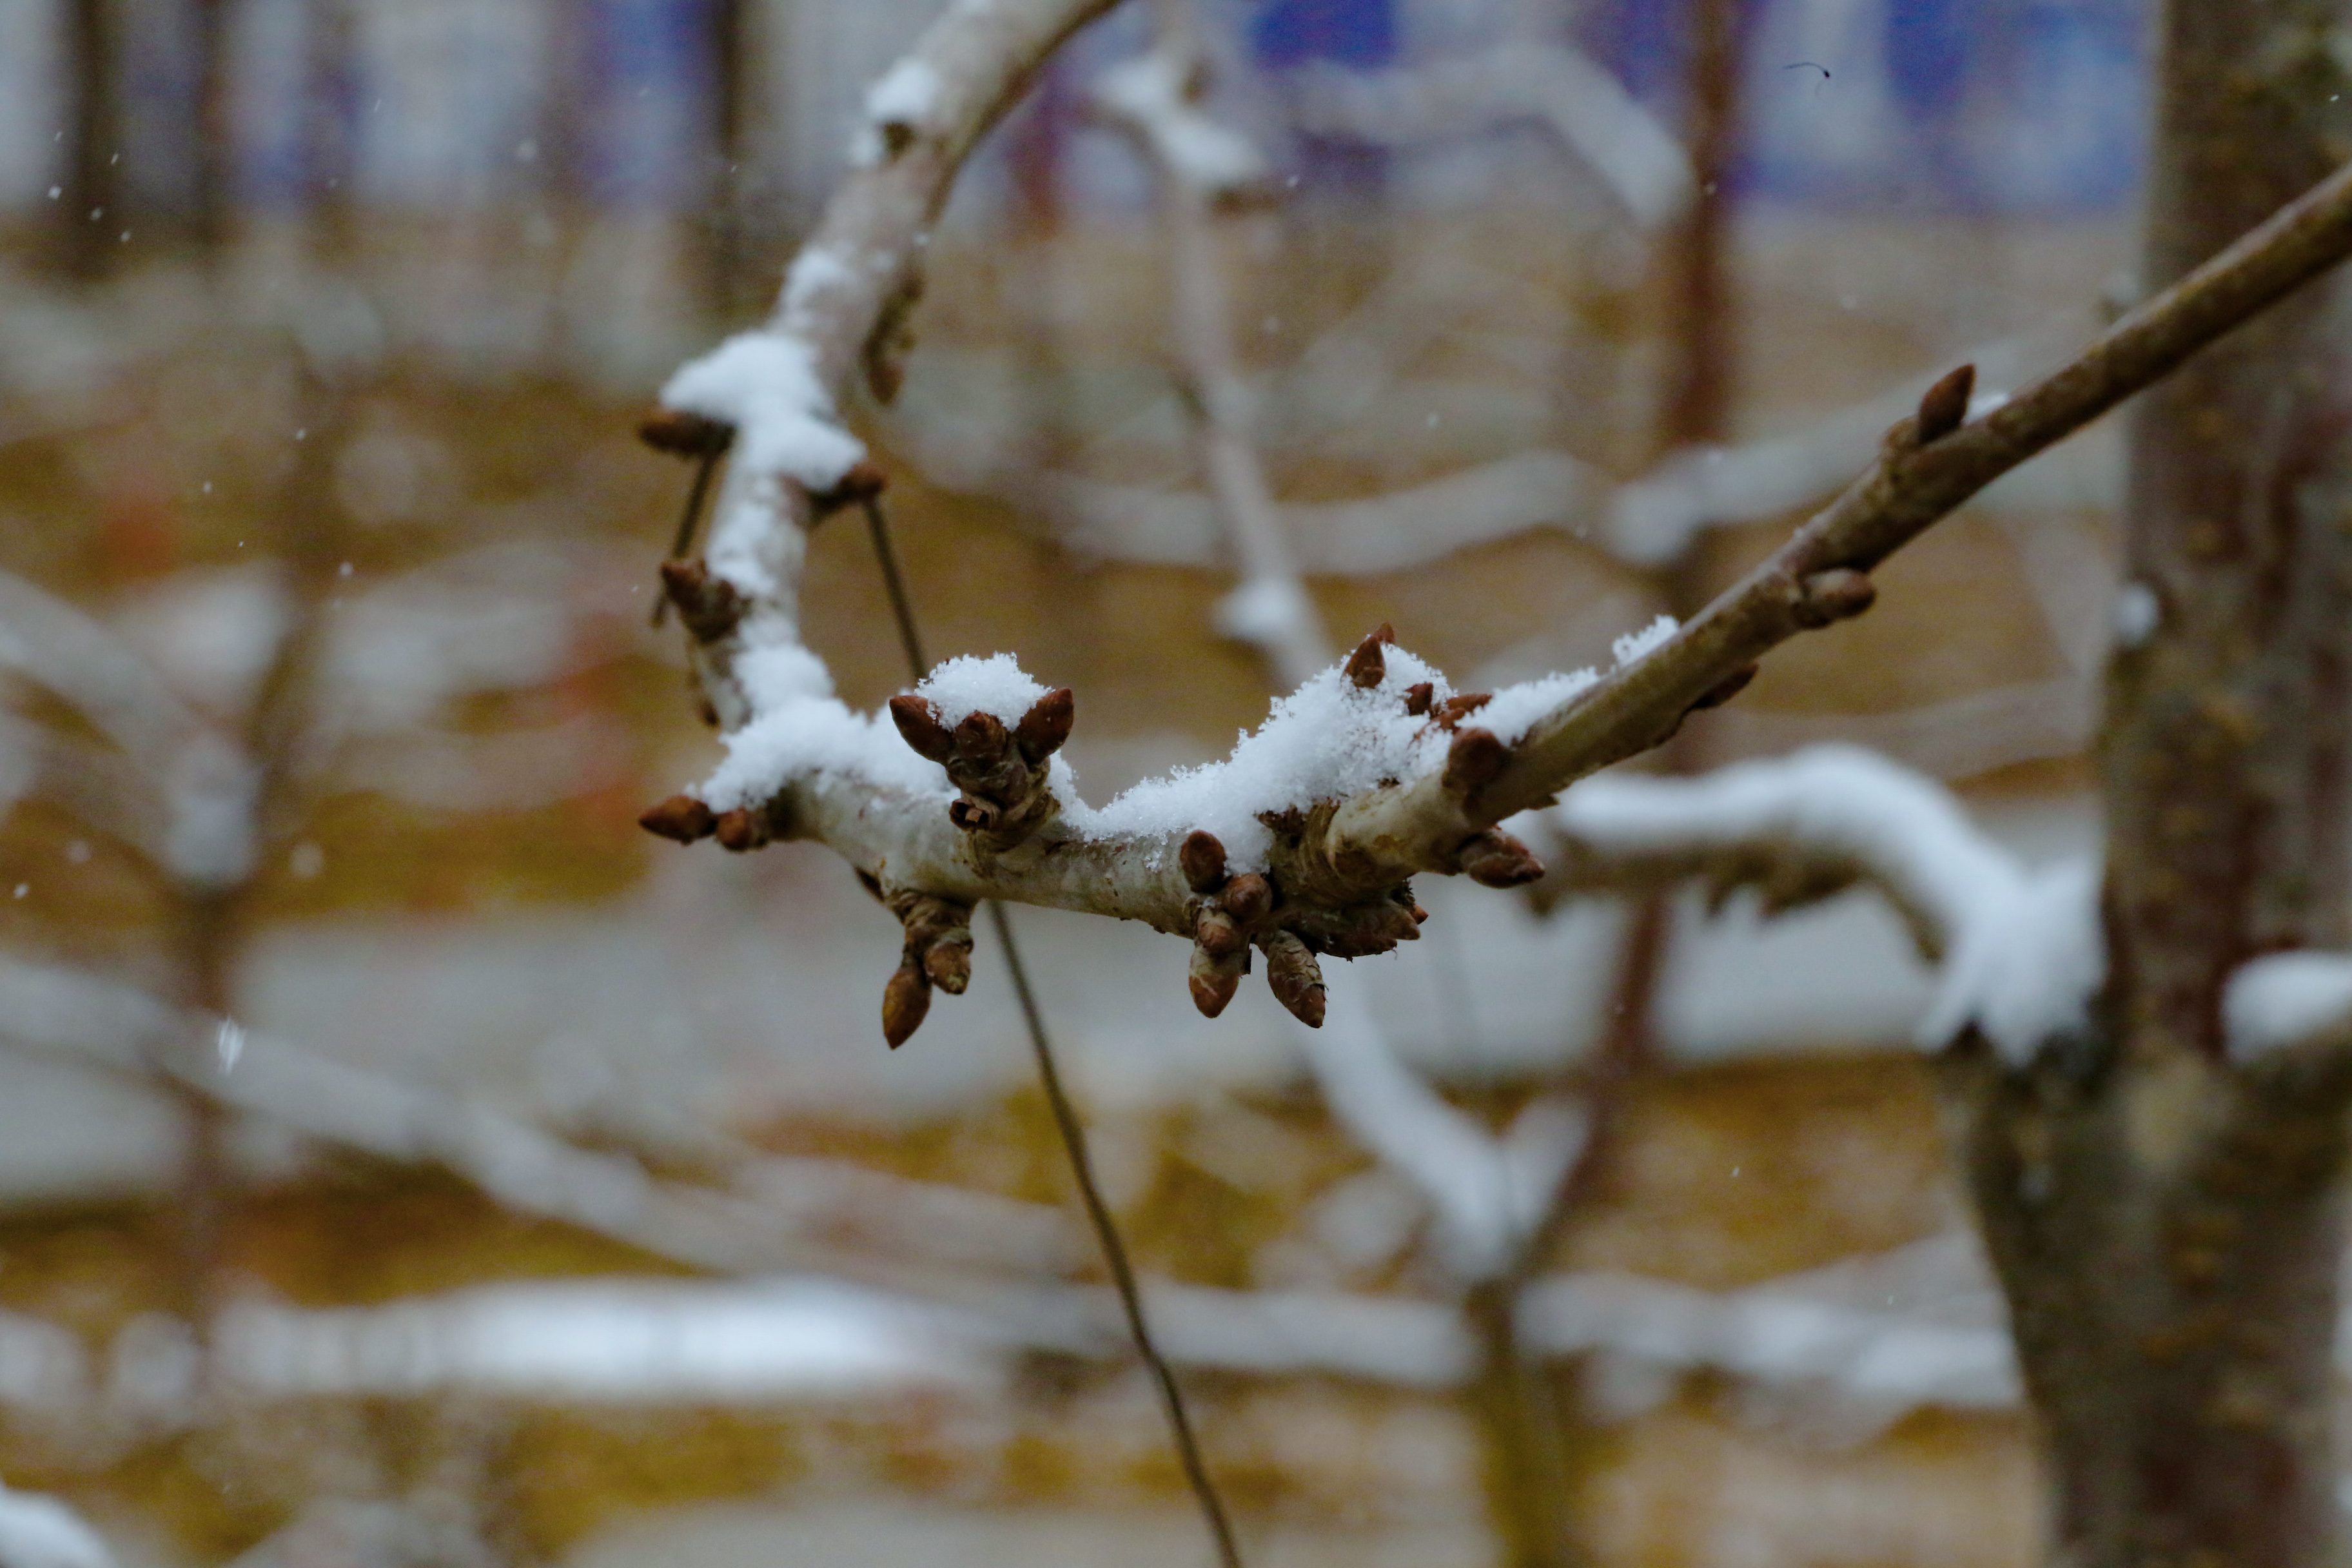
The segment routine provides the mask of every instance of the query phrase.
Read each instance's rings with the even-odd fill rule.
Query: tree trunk
[[[2333,279],[2308,289],[2205,353],[2144,397],[2132,427],[2126,576],[2099,760],[2109,828],[2104,908],[2109,972],[2089,1039],[2057,1042],[2031,1072],[2000,1075],[1980,1058],[1954,1062],[1973,1100],[1968,1164],[1989,1244],[2009,1296],[2023,1374],[2046,1444],[2056,1560],[2072,1565],[2331,1563],[2336,1531],[2330,1408],[2344,1150],[2343,1085],[2227,1065],[2220,1008],[2224,981],[2246,958],[2280,949],[2345,944],[2347,885],[2344,775],[2352,565],[2346,528],[2352,294]],[[2329,50],[2352,6],[2318,0],[2175,0],[2167,9],[2147,282],[2169,282],[2327,173],[2344,157],[2351,84]]]

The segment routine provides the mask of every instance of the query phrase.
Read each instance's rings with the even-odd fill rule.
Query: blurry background
[[[677,850],[633,821],[715,758],[650,595],[688,474],[628,437],[669,368],[759,315],[841,168],[868,85],[939,9],[918,0],[0,0],[0,1481],[69,1500],[126,1564],[1205,1563],[1149,1388],[1108,1317],[996,955],[895,1056],[876,1026],[898,929],[825,852]],[[1239,199],[1184,209],[1095,92],[1153,33],[1132,5],[1082,36],[968,169],[940,235],[901,397],[852,413],[883,466],[932,654],[1006,652],[1079,697],[1072,757],[1089,798],[1223,749],[1269,698],[1219,510],[1196,458],[1206,379],[1231,384],[1321,619],[1342,645],[1382,619],[1466,687],[1604,659],[1613,639],[1729,576],[1856,470],[1929,377],[1970,356],[1990,394],[2059,359],[2131,295],[2149,33],[2141,0],[1201,0],[1202,112],[1255,149]],[[1573,1174],[1518,1283],[1569,1561],[1690,1566],[2023,1563],[2035,1501],[2001,1320],[1944,1166],[1924,1068],[1905,1047],[1927,982],[1892,921],[1854,899],[1766,927],[1748,908],[1676,907],[1654,987],[1626,989],[1623,910],[1443,885],[1423,942],[1334,971],[1357,1037],[1316,1060],[1260,986],[1212,1026],[1189,1005],[1181,945],[1106,921],[1019,910],[1029,961],[1254,1562],[1465,1564],[1498,1561],[1465,1290],[1481,1196],[1443,1190],[1534,1102],[1609,1135],[1552,1143]],[[1854,739],[1954,783],[1995,831],[2033,858],[2092,845],[2084,744],[2106,634],[2117,448],[2105,426],[2009,479],[1884,570],[1878,613],[1785,649],[1738,704],[1690,728],[1676,766]],[[835,523],[814,543],[810,636],[856,703],[897,690],[899,658],[863,537]],[[1208,352],[1170,325],[1190,267],[1225,298]],[[1455,1166],[1396,1157],[1428,1116],[1465,1150]]]

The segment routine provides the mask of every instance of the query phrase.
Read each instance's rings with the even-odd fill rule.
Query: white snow
[[[1633,852],[1724,847],[1771,838],[1851,857],[1869,868],[1900,903],[1923,917],[1939,932],[1944,960],[1937,993],[1916,1033],[1923,1048],[1939,1048],[1973,1024],[2012,1062],[2028,1061],[2045,1041],[2085,1026],[2087,1002],[2104,978],[2104,952],[2095,914],[2096,868],[2080,859],[2026,868],[1972,826],[1953,797],[1937,784],[1859,747],[1824,744],[1780,759],[1738,763],[1696,780],[1612,774],[1589,779],[1570,789],[1554,813],[1564,830],[1605,848]]]
[[[1154,49],[1106,70],[1094,87],[1094,98],[1107,111],[1129,122],[1150,142],[1153,153],[1176,181],[1195,191],[1213,195],[1238,190],[1265,179],[1270,172],[1265,157],[1246,136],[1204,113],[1187,97],[1184,67],[1174,56]]]
[[[916,689],[916,694],[929,700],[943,721],[951,729],[975,711],[987,711],[1009,727],[1016,724],[1048,689],[1022,670],[1013,656],[1001,653],[985,658],[964,656],[947,660],[931,670]]]
[[[766,800],[790,782],[816,773],[839,773],[908,793],[938,794],[942,812],[954,795],[940,768],[910,750],[886,715],[856,713],[835,698],[800,697],[763,710],[751,721],[721,737],[729,755],[709,778],[691,791],[714,811],[724,811]]]
[[[730,423],[735,429],[733,461],[750,474],[785,477],[813,490],[831,489],[865,454],[865,446],[841,426],[831,398],[820,382],[809,345],[786,332],[760,330],[737,334],[675,372],[659,394],[662,405]]]
[[[0,1484],[0,1568],[113,1568],[114,1558],[103,1540],[67,1505],[49,1496],[12,1490]]]
[[[1490,702],[1475,711],[1465,722],[1469,725],[1488,730],[1507,745],[1517,743],[1539,719],[1596,683],[1599,675],[1589,668],[1545,676],[1496,689]]]
[[[1674,616],[1662,614],[1645,627],[1615,638],[1612,644],[1612,651],[1616,666],[1622,668],[1635,662],[1669,640],[1679,628],[1679,623]]]
[[[2301,951],[2273,953],[2244,963],[2231,976],[2224,992],[2223,1015],[2229,1055],[2232,1060],[2246,1061],[2352,1022],[2352,956],[2336,952]]]
[[[2153,591],[2144,583],[2133,581],[2123,584],[2117,591],[2113,612],[2115,631],[2119,645],[2126,649],[2135,649],[2144,645],[2160,625],[2161,604]]]
[[[1286,576],[1259,576],[1245,581],[1219,600],[1213,611],[1216,628],[1221,635],[1257,647],[1279,645],[1297,626],[1313,617],[1314,608],[1295,579]]]
[[[911,55],[898,59],[868,87],[864,106],[870,121],[877,124],[899,124],[921,128],[935,110],[942,84],[937,70],[926,60]]]
[[[849,259],[827,246],[811,246],[798,253],[788,269],[781,299],[782,321],[787,332],[798,331],[809,321],[816,300],[824,294],[856,282],[858,275]]]

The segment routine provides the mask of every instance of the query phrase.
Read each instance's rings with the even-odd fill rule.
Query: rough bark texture
[[[2352,617],[2347,536],[2347,294],[2340,279],[2301,293],[2210,350],[2148,395],[2133,425],[2126,593],[2100,756],[2109,828],[2105,910],[2110,971],[2093,1039],[2061,1043],[2031,1072],[2006,1076],[1954,1064],[1969,1086],[1969,1164],[1988,1239],[2010,1296],[2021,1360],[2046,1443],[2055,1557],[2069,1565],[2331,1563],[2336,1536],[2329,1411],[2344,1145],[2342,1082],[2226,1066],[2221,1009],[2223,982],[2247,958],[2277,949],[2344,945],[2346,931],[2345,670]],[[2147,265],[2151,284],[2178,278],[2345,158],[2345,73],[2329,49],[2352,7],[2314,0],[2177,0],[2168,7]]]

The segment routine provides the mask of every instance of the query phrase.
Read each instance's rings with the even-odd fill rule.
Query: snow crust
[[[48,1496],[11,1490],[0,1484],[0,1568],[114,1568],[114,1558],[103,1540],[81,1518],[61,1501]]]
[[[1559,825],[1576,837],[1621,852],[1700,850],[1777,838],[1808,849],[1848,855],[1869,868],[1899,902],[1925,918],[1939,932],[1945,955],[1937,992],[1916,1033],[1922,1048],[1940,1048],[1973,1025],[2010,1062],[2024,1063],[2047,1041],[2086,1026],[2088,1001],[2105,978],[2105,956],[2095,912],[2097,868],[2081,859],[2027,868],[1975,828],[1950,794],[1931,781],[1859,747],[1823,744],[1780,759],[1738,763],[1696,780],[1605,774],[1573,786],[1554,812]]]
[[[2352,957],[2337,952],[2288,952],[2266,955],[2242,963],[2229,978],[2223,995],[2223,1016],[2228,1051],[2231,1060],[2248,1061],[2352,1021]]]
[[[921,58],[908,56],[898,59],[868,87],[864,105],[868,119],[877,124],[901,124],[919,127],[927,122],[936,108],[943,83],[935,68]]]
[[[1001,653],[985,658],[964,656],[950,659],[934,668],[916,689],[916,694],[929,700],[944,723],[951,729],[974,711],[989,712],[1010,728],[1017,723],[1048,689],[1022,670],[1014,656]]]

